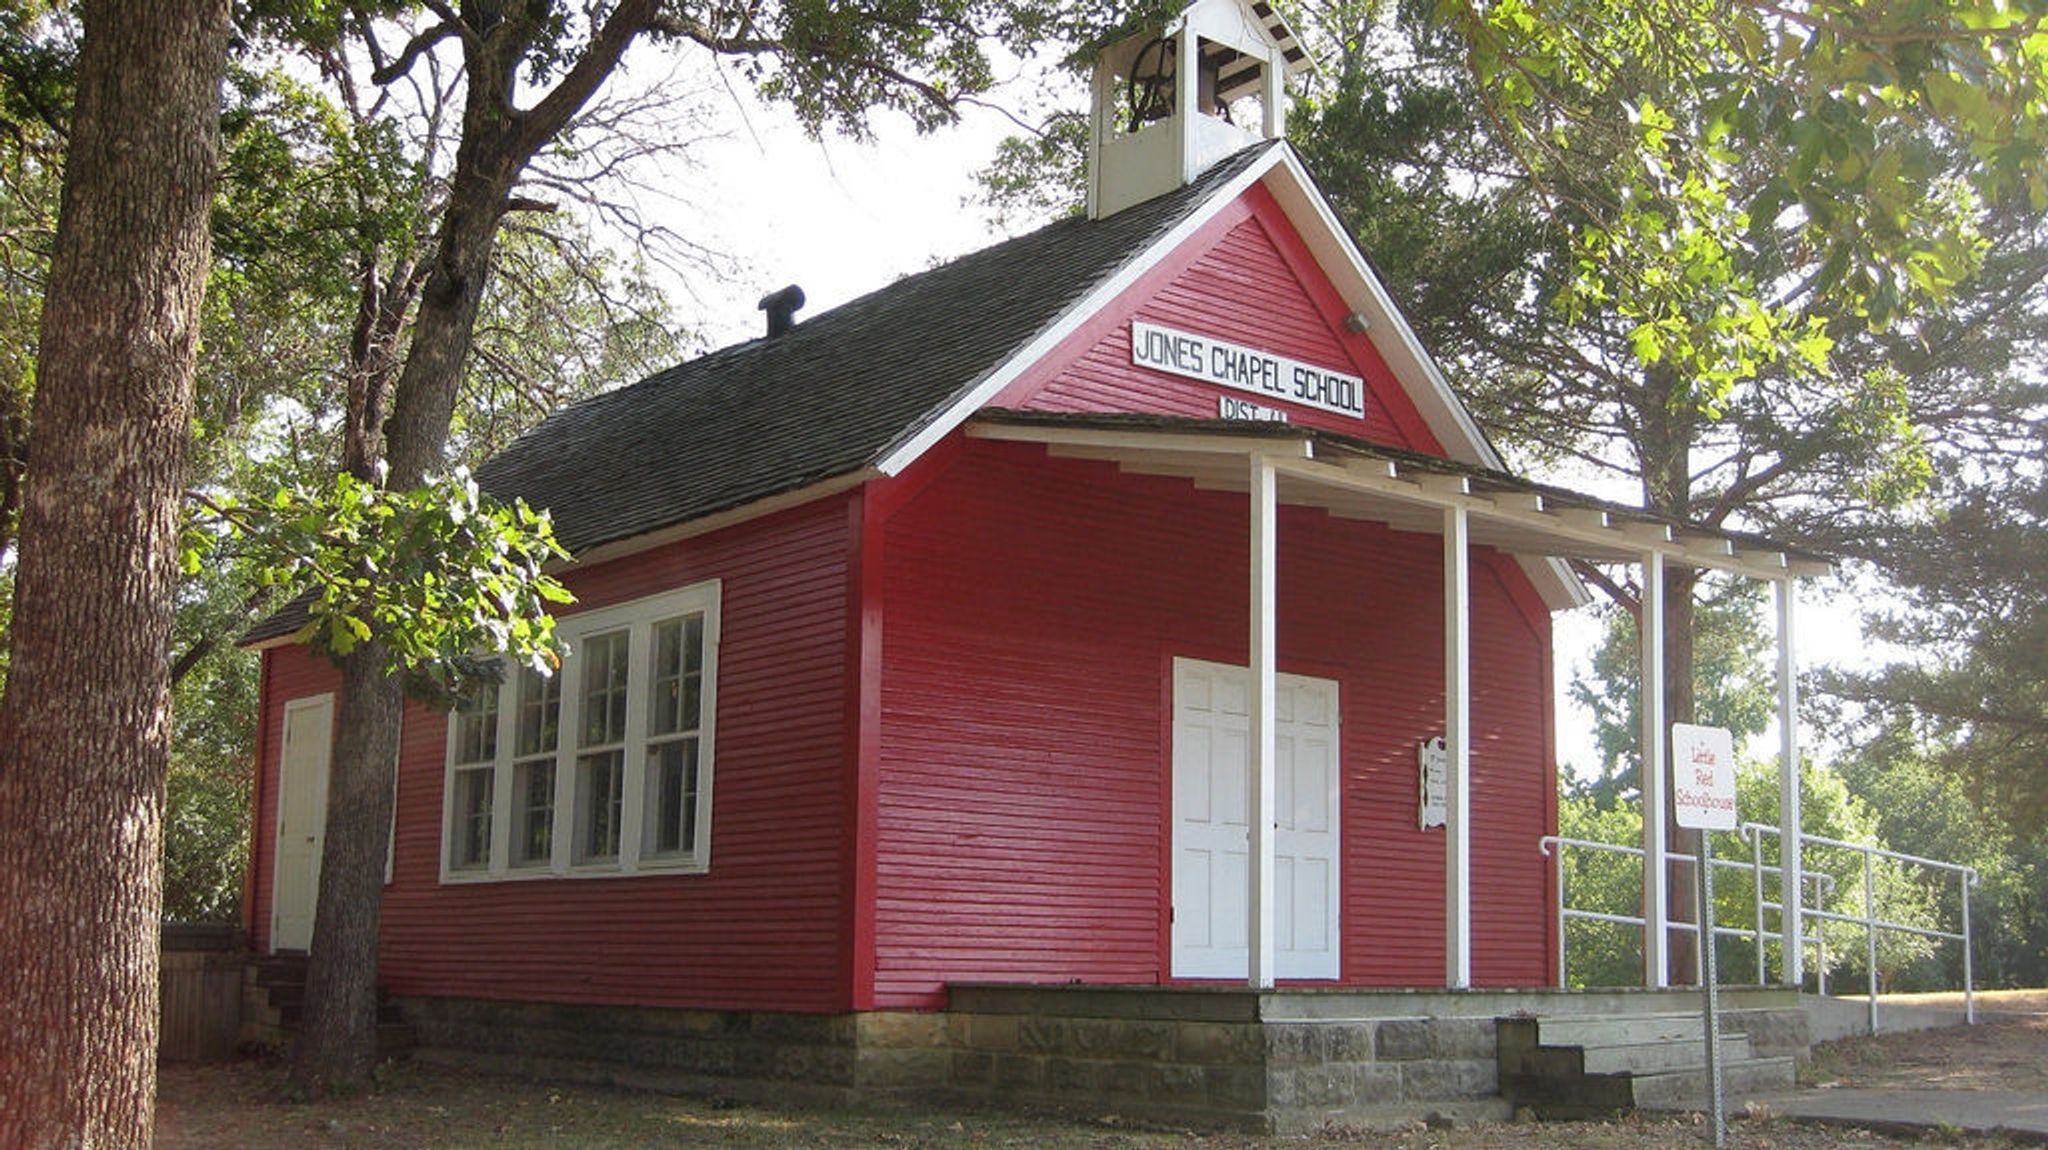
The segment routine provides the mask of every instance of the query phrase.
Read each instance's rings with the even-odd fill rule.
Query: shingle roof
[[[1248,148],[1185,188],[1101,221],[1067,219],[912,276],[802,322],[786,334],[729,347],[562,410],[481,467],[478,482],[499,498],[519,497],[552,511],[559,538],[573,553],[716,513],[867,467],[1009,360],[1012,355],[1266,150]]]
[[[521,498],[552,513],[558,538],[573,553],[695,520],[867,468],[953,406],[1069,310],[1280,143],[1251,146],[1212,167],[1190,185],[1102,220],[1069,218],[912,276],[801,322],[784,335],[737,344],[564,408],[479,468],[479,485],[501,499]],[[304,622],[297,603],[253,627],[241,640],[250,645],[287,634]]]

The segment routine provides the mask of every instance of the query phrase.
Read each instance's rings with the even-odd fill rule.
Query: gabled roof
[[[1227,157],[1186,186],[1102,219],[1069,218],[914,275],[804,321],[783,334],[731,346],[558,411],[478,469],[478,481],[492,495],[550,510],[560,542],[578,557],[728,513],[900,471],[962,423],[1254,183],[1263,183],[1285,211],[1347,305],[1367,319],[1382,355],[1436,438],[1456,460],[1500,469],[1500,460],[1409,327],[1289,145],[1269,140]],[[296,603],[252,628],[241,642],[256,645],[290,635],[305,619]],[[1559,568],[1537,578],[1555,582],[1549,597],[1577,595],[1575,580]]]
[[[902,441],[948,411],[1090,294],[1277,145],[1243,150],[1180,190],[1101,221],[1067,219],[912,276],[802,322],[783,335],[732,346],[563,409],[480,468],[477,479],[489,493],[551,509],[561,541],[575,554],[880,465]]]

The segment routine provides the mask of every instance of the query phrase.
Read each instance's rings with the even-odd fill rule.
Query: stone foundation
[[[447,999],[401,1000],[427,1058],[534,1076],[803,1104],[839,1104],[878,1097],[1052,1108],[1144,1122],[1257,1131],[1310,1131],[1329,1125],[1385,1127],[1437,1114],[1467,1121],[1506,1118],[1510,1109],[1499,1093],[1495,1017],[1520,1014],[1682,1011],[1698,994],[1639,992],[1252,991],[1232,988],[955,987],[949,1011],[826,1015],[559,1005]],[[1761,1051],[1805,1054],[1805,1018],[1794,993],[1767,991],[1723,991],[1725,1008],[1749,1030]]]

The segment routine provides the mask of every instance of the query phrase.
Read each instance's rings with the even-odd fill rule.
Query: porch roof
[[[985,409],[967,426],[970,436],[1044,444],[1053,455],[1111,461],[1127,472],[1188,478],[1203,489],[1248,492],[1250,458],[1262,456],[1275,464],[1281,502],[1322,508],[1337,516],[1386,523],[1398,530],[1441,535],[1445,507],[1464,506],[1470,517],[1471,542],[1537,563],[1548,562],[1582,602],[1583,588],[1556,564],[1562,560],[1634,563],[1653,553],[1673,564],[1728,571],[1759,579],[1780,579],[1826,573],[1832,566],[1829,556],[1749,533],[1695,524],[1485,467],[1382,445],[1349,435],[1285,423],[1103,413],[1080,414]]]

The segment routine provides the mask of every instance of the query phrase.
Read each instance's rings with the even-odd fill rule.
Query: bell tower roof
[[[1251,144],[1284,135],[1286,77],[1308,70],[1313,63],[1282,16],[1263,0],[1195,0],[1160,27],[1142,30],[1101,50],[1091,82],[1088,205],[1090,218],[1102,218],[1189,183],[1215,162]]]

